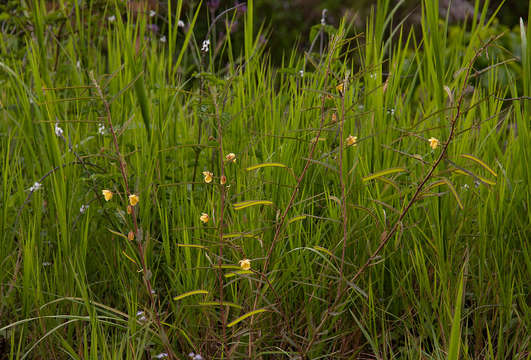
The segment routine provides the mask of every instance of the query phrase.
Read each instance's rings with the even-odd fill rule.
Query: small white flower
[[[192,359],[197,360],[203,360],[203,358],[200,354],[196,354],[194,358]]]
[[[80,208],[80,213],[83,214],[84,214],[89,207],[89,205],[82,205]]]
[[[137,317],[140,316],[144,315],[144,311],[138,311],[136,314]]]
[[[156,294],[155,290],[153,289],[151,289],[151,294]]]
[[[185,24],[182,20],[179,20],[178,23],[178,27],[184,28]]]
[[[55,125],[55,133],[58,137],[62,137],[64,132],[63,131],[63,130],[59,125],[57,122]]]
[[[304,72],[305,71],[301,70],[299,72],[300,77],[302,78],[304,76]]]
[[[158,40],[162,43],[166,43],[167,39],[165,35],[164,35]]]
[[[35,182],[33,186],[31,186],[29,190],[31,191],[29,192],[33,192],[41,189],[42,188],[42,184],[38,182]]]
[[[81,68],[81,64],[79,59],[76,63],[76,66],[79,70]]]
[[[370,76],[370,78],[374,80],[375,78],[376,80],[376,73],[371,73]]]
[[[201,51],[206,52],[210,51],[209,50],[210,42],[210,40],[206,39],[205,41],[204,39],[202,46]]]
[[[98,126],[98,134],[103,135],[105,134],[105,127],[101,122]]]
[[[155,358],[160,359],[167,358],[168,356],[168,354],[166,353],[161,353],[157,355],[156,354]]]
[[[393,115],[394,115],[395,111],[395,109],[391,108],[393,109],[388,110],[388,114]]]
[[[469,189],[469,185],[467,184],[465,184],[461,187],[466,191]]]
[[[106,19],[110,22],[114,22],[116,20],[116,16],[114,15],[110,16]]]
[[[157,13],[153,10],[150,10],[149,15],[150,17],[154,17],[156,14]]]
[[[323,9],[322,14],[321,21],[321,25],[324,26],[326,25],[326,14],[328,10],[327,9]]]
[[[44,262],[43,261],[42,266],[51,266],[52,265],[51,262]]]
[[[194,358],[195,357],[195,353],[192,352],[187,355],[191,358]]]

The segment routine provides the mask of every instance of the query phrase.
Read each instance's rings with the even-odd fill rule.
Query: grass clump
[[[497,13],[487,14],[488,4],[476,3],[476,16],[459,27],[450,27],[433,1],[423,1],[421,27],[407,32],[392,18],[399,6],[382,0],[362,31],[345,21],[335,27],[325,22],[315,28],[312,45],[306,53],[287,52],[280,67],[271,65],[266,28],[254,25],[253,2],[217,14],[204,33],[196,27],[200,12],[211,11],[201,4],[184,12],[182,1],[168,1],[163,38],[152,36],[153,15],[111,2],[101,7],[83,2],[60,2],[55,14],[64,21],[52,25],[44,0],[28,7],[22,33],[1,38],[0,136],[1,146],[0,349],[7,359],[41,358],[108,359],[170,358],[291,359],[348,358],[515,359],[528,357],[530,343],[529,278],[531,274],[529,208],[530,33],[523,18],[516,32],[520,55],[512,54],[501,45],[509,34],[491,31]],[[240,47],[229,30],[236,20],[243,24]],[[9,51],[13,46],[26,49],[23,57]]]

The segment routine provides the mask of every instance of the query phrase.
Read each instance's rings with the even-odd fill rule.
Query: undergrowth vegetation
[[[111,1],[97,12],[89,2],[58,1],[59,26],[51,26],[44,0],[30,4],[21,34],[2,34],[0,72],[1,195],[0,206],[0,358],[11,359],[273,359],[522,359],[530,357],[530,179],[531,37],[524,18],[512,33],[495,33],[491,27],[497,15],[476,0],[476,16],[453,28],[440,14],[436,1],[423,0],[421,25],[407,32],[393,16],[400,3],[380,0],[362,30],[343,20],[337,27],[327,23],[325,14],[312,33],[312,44],[304,54],[286,49],[281,66],[271,65],[267,24],[253,23],[253,1],[218,14],[196,30],[199,13],[209,11],[202,3],[185,14],[181,1],[168,1],[163,36],[154,37],[149,29],[157,14],[127,10],[120,1]],[[236,20],[241,24],[239,41],[232,41],[231,27]],[[502,45],[509,36],[519,53],[514,55]]]

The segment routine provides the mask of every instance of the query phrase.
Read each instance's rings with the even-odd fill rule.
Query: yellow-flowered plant
[[[234,153],[230,153],[225,156],[225,157],[228,162],[236,162],[236,155]]]
[[[432,137],[429,139],[428,140],[430,144],[430,146],[432,149],[436,149],[440,144],[440,141],[437,139],[433,137]]]
[[[242,259],[244,260],[240,260],[239,263],[240,267],[244,270],[249,270],[251,267],[251,260],[247,259]]]
[[[210,219],[208,214],[206,213],[202,213],[200,217],[200,220],[204,223],[208,223],[209,219]]]
[[[347,147],[348,146],[357,146],[357,137],[355,136],[349,135],[346,140]]]
[[[203,172],[204,178],[205,183],[211,183],[213,178],[213,173],[208,171],[205,171]]]
[[[113,193],[109,190],[104,189],[103,191],[102,189],[102,193],[104,197],[104,198],[106,201],[110,201],[112,199],[113,195]]]
[[[135,206],[139,201],[139,196],[135,194],[131,194],[130,196],[129,194],[129,201],[131,206]]]

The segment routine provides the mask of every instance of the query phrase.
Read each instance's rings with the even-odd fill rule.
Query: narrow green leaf
[[[274,204],[273,203],[272,201],[264,200],[253,200],[251,201],[246,201],[238,203],[233,204],[233,206],[235,210],[240,210],[249,207],[259,205],[265,205],[269,206]]]
[[[472,155],[468,154],[461,154],[460,156],[464,158],[469,159],[477,163],[483,167],[494,176],[497,177],[497,174],[484,162],[478,158]]]
[[[201,294],[208,294],[208,291],[204,290],[196,290],[188,292],[187,292],[173,298],[173,300],[180,300],[189,296]]]
[[[443,178],[443,180],[449,188],[452,193],[454,196],[461,210],[465,209],[459,197],[455,188],[451,182],[447,178]]]
[[[219,306],[220,304],[220,302],[212,301],[208,301],[210,302],[199,302],[198,305],[203,306]],[[232,307],[239,309],[243,309],[242,308],[240,305],[230,302],[225,302],[227,301],[223,302],[222,301],[221,305]]]
[[[249,317],[266,311],[268,310],[264,309],[258,309],[253,311],[252,311],[243,315],[239,317],[235,320],[228,324],[227,325],[229,328],[235,325]]]
[[[255,170],[260,168],[269,167],[276,167],[287,168],[287,166],[283,164],[279,163],[264,163],[256,165],[246,168],[246,171],[250,171]]]
[[[334,255],[327,249],[323,247],[315,245],[316,246],[313,246],[314,249],[325,253],[332,257],[334,257]]]
[[[240,270],[242,271],[231,272],[224,275],[226,278],[230,278],[235,276],[238,275],[253,274],[253,272],[249,270]]]
[[[461,339],[460,341],[461,333],[461,314],[463,287],[463,273],[461,273],[461,278],[457,297],[454,311],[454,315],[452,323],[449,348],[448,353],[448,360],[459,360],[460,347]]]
[[[201,245],[191,244],[177,244],[178,247],[186,247],[195,248],[206,249],[206,247]]]
[[[308,216],[304,215],[300,215],[302,216],[297,216],[292,218],[288,220],[287,224],[291,224],[291,223],[305,219]]]
[[[362,182],[366,182],[370,180],[376,179],[380,177],[400,172],[405,172],[408,170],[404,168],[391,168],[389,169],[383,170],[369,175],[362,178]]]

